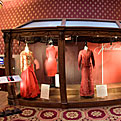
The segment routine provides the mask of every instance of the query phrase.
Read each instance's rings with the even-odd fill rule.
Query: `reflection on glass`
[[[19,28],[26,28],[39,27],[52,27],[61,26],[61,21],[41,21],[37,22],[33,22],[28,24],[21,27]]]
[[[20,75],[21,79],[22,77],[22,82],[20,83],[16,83],[17,95],[19,94],[19,97],[23,99],[27,99],[26,98],[30,101],[29,99],[38,100],[43,103],[45,100],[51,102],[56,102],[60,103],[61,102],[60,97],[59,77],[58,68],[58,59],[57,61],[58,55],[58,48],[55,43],[53,45],[46,45],[46,43],[42,43],[38,42],[33,44],[28,44],[28,45],[24,43],[22,44],[21,42],[22,48],[20,54],[19,53],[15,55],[14,53],[12,56],[15,61],[14,65],[15,69],[15,71],[14,75]],[[52,74],[51,72],[54,72],[54,75],[51,75],[54,81],[51,84],[50,79],[50,75],[49,77],[45,66],[46,56],[48,56],[48,59],[49,67],[47,68],[51,67],[49,71]],[[49,46],[56,51],[51,51],[57,56],[53,56],[50,49],[47,53],[46,50]],[[51,65],[50,63],[52,59],[51,57],[57,57],[55,58],[54,59],[54,63],[56,62],[56,68],[54,64],[54,66],[56,73],[53,69],[53,61],[52,61]],[[53,71],[50,71],[51,69]]]
[[[93,71],[95,71],[95,68],[92,67],[95,67],[95,56],[93,51],[92,44],[91,46],[84,42],[78,42],[77,44],[73,42],[71,44],[67,42],[66,41],[66,45],[65,50],[66,50],[65,55],[65,65],[66,73],[67,95],[68,102],[83,102],[88,101],[87,98],[91,100],[92,99],[94,99],[95,95],[94,86],[95,88],[94,82],[95,78],[91,75],[93,75]]]
[[[115,28],[119,28],[117,24],[114,22],[105,22],[91,21],[66,21],[66,26],[78,26],[91,27],[104,27]]]

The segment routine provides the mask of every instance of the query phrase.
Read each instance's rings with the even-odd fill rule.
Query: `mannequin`
[[[50,87],[55,87],[55,75],[57,72],[57,61],[56,60],[58,56],[58,52],[54,45],[53,46],[53,42],[54,41],[50,40],[49,39],[48,46],[46,49],[46,54],[45,67],[47,75],[50,79]]]
[[[86,44],[84,47],[84,51],[85,49],[87,52],[88,48]]]
[[[27,98],[33,98],[37,97],[40,92],[39,89],[38,80],[37,82],[36,76],[34,72],[34,60],[33,53],[30,51],[28,46],[26,42],[26,45],[24,51],[23,50],[20,54],[20,60],[21,76],[22,80],[20,84],[20,93],[22,97]]]
[[[25,51],[26,52],[28,53],[29,52],[29,48],[27,43],[26,42]]]
[[[85,45],[83,50],[80,50],[78,57],[78,69],[82,68],[81,69],[81,77],[82,75],[81,79],[80,94],[80,96],[87,98],[89,97],[93,97],[94,95],[94,83],[92,77],[92,65],[93,67],[95,66],[95,62],[94,58],[93,53],[90,49],[88,49],[87,45]],[[92,61],[92,62],[90,61],[91,59]]]

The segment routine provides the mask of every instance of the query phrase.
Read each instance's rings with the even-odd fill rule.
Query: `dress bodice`
[[[57,72],[57,61],[56,60],[58,56],[58,52],[56,47],[52,46],[48,46],[46,49],[46,54],[45,67],[47,75],[51,77],[52,77],[53,75],[54,77]]]
[[[27,69],[27,68],[33,64],[34,64],[34,59],[33,54],[30,50],[29,52],[22,51],[20,54],[20,62],[21,72],[22,72]]]
[[[46,50],[46,55],[47,59],[56,59],[57,57],[57,51],[55,47],[53,46],[49,46]]]
[[[88,49],[89,50],[81,50],[79,53],[78,59],[78,63],[82,65],[83,66],[90,66],[91,64],[91,59],[92,61],[93,66],[95,66],[95,63],[93,53],[92,51]]]

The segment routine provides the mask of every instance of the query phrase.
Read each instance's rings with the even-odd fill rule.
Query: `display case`
[[[50,88],[50,93],[49,100],[38,98],[31,100],[27,100],[23,98],[17,94],[13,84],[9,84],[8,93],[8,100],[9,104],[15,104],[31,106],[49,107],[58,108],[79,107],[83,107],[100,106],[104,105],[121,104],[120,97],[107,99],[105,98],[80,99],[79,91],[80,89],[80,72],[78,71],[78,67],[77,58],[79,50],[83,49],[85,43],[91,42],[92,44],[95,43],[99,44],[104,43],[111,43],[121,41],[121,26],[120,21],[102,20],[95,20],[89,19],[91,20],[79,19],[43,19],[39,20],[34,20],[18,27],[14,29],[2,30],[4,34],[5,50],[5,65],[6,75],[13,75],[12,58],[12,50],[14,39],[16,39],[19,43],[23,42],[28,43],[29,47],[34,54],[36,59],[41,66],[40,66],[39,70],[35,70],[36,75],[39,81],[39,84],[47,84],[48,77],[46,76],[44,64],[45,56],[47,45],[48,39],[52,39],[54,43],[54,46],[58,47],[58,70],[57,74],[59,75],[59,87],[55,88]],[[40,91],[41,93],[41,86]]]

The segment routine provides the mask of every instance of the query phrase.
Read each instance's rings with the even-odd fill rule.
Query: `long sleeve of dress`
[[[92,63],[93,67],[95,67],[95,61],[93,53],[93,51],[91,55]]]
[[[82,57],[81,52],[79,52],[78,59],[78,68],[80,68],[81,64]]]

